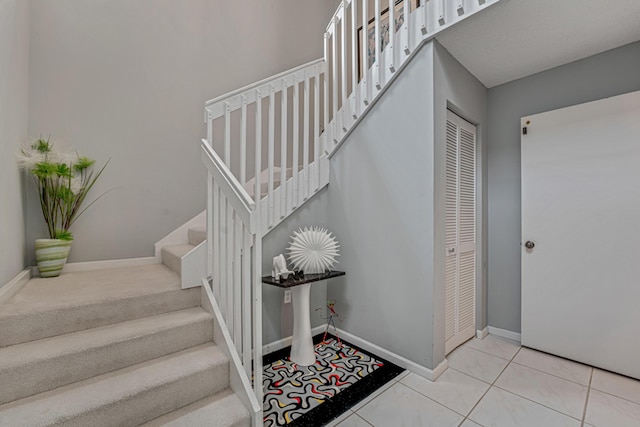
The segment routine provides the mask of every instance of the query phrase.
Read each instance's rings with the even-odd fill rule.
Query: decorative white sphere
[[[290,260],[297,270],[302,270],[306,274],[319,274],[331,269],[336,264],[336,258],[339,254],[338,250],[339,246],[337,241],[327,229],[319,227],[306,227],[296,230],[291,237],[293,240],[288,248]]]

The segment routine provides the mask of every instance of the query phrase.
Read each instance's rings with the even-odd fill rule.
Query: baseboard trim
[[[26,268],[18,274],[6,284],[0,288],[0,305],[6,303],[10,299],[31,279],[32,275],[32,268]]]
[[[352,343],[397,365],[432,381],[435,381],[441,374],[445,372],[448,367],[448,362],[446,358],[433,369],[429,369],[379,346],[349,333],[340,329],[337,329],[339,336],[347,341]]]
[[[289,336],[282,339],[263,345],[263,356],[274,352],[287,347],[291,345],[292,341],[292,336]],[[327,325],[321,325],[311,329],[311,335],[314,336],[325,331]]]
[[[511,331],[494,327],[488,326],[488,332],[489,334],[508,339],[520,343],[521,341],[521,333]]]
[[[489,334],[488,329],[488,327],[486,327],[481,330],[477,330],[476,337],[478,339],[483,339]]]
[[[143,257],[139,258],[121,259],[83,262],[66,263],[61,273],[67,273],[89,271],[93,270],[106,269],[121,268],[157,264],[160,262],[154,257]]]

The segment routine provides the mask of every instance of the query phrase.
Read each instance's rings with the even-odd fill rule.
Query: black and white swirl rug
[[[290,427],[311,426],[321,426],[336,418],[351,407],[402,372],[402,368],[344,341],[340,344],[335,337],[329,336],[323,344],[321,334],[313,338],[316,345],[316,364],[309,366],[300,366],[289,361],[290,347],[277,351],[264,357],[263,387],[264,393],[264,427],[286,426]]]

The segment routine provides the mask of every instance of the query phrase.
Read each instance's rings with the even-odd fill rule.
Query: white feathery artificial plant
[[[319,274],[331,269],[336,262],[336,258],[339,254],[338,250],[339,246],[337,241],[327,229],[319,227],[306,227],[296,230],[291,237],[293,240],[288,248],[290,261],[297,270],[302,270],[306,274]]]

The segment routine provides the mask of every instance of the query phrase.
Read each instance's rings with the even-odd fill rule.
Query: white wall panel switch
[[[291,303],[292,299],[292,291],[290,290],[285,290],[284,293],[284,303],[286,304]]]

